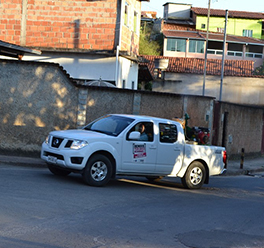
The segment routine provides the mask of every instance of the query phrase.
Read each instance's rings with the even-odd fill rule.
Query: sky
[[[252,0],[248,1],[240,0],[210,0],[211,1],[210,8],[213,9],[234,10],[240,11],[259,12],[263,12],[264,14],[264,1],[262,0]],[[197,7],[208,8],[208,0],[157,0],[151,0],[148,2],[142,1],[142,5],[141,10],[144,11],[156,11],[157,13],[157,17],[163,17],[163,4],[168,3],[166,2],[173,3],[177,3],[192,4],[193,7]]]

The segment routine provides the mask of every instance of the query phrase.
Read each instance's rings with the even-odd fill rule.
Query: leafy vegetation
[[[255,69],[253,73],[255,75],[264,75],[264,61],[263,64]]]
[[[162,50],[163,44],[162,45],[163,39],[162,34],[152,34],[151,35],[152,31],[151,27],[148,26],[148,27],[141,28],[140,33],[139,50],[139,54],[142,55],[151,55],[158,56],[162,54]],[[151,37],[155,37],[155,39],[154,39]]]

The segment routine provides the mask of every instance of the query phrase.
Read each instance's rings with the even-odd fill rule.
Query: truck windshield
[[[110,115],[106,115],[90,123],[82,129],[93,131],[102,133],[113,136],[117,136],[129,125],[134,121],[134,120],[135,119],[122,116]]]

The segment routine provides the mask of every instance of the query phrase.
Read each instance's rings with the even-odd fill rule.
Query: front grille
[[[59,148],[59,147],[61,144],[63,140],[62,138],[57,137],[53,137],[52,139],[51,146],[55,148]]]
[[[48,156],[55,157],[60,160],[64,160],[64,157],[61,155],[49,152],[46,152],[45,150],[44,155],[44,156]]]

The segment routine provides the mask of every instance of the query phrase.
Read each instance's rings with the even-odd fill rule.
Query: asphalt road
[[[0,187],[1,191],[0,204],[0,248],[63,248],[103,248],[122,247],[127,248],[142,247],[160,248],[164,247],[190,248],[212,248],[223,247],[227,248],[246,247],[264,247],[264,177],[260,174],[256,176],[220,176],[211,178],[210,184],[199,190],[184,190],[178,180],[165,180],[158,184],[153,184],[142,178],[121,178],[111,181],[106,187],[98,188],[85,185],[80,175],[72,174],[65,178],[53,176],[46,168],[20,167],[0,163]]]

